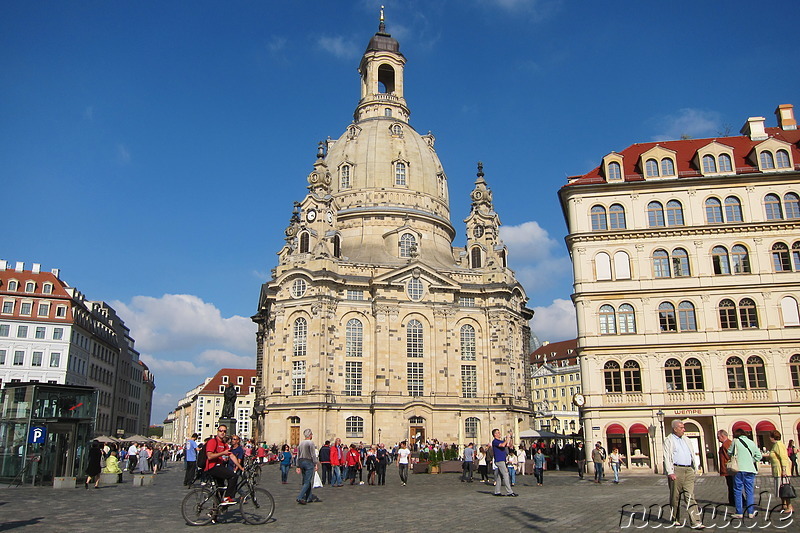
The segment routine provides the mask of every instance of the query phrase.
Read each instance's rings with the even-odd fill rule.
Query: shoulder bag
[[[726,470],[728,475],[734,475],[740,471],[738,461],[738,456],[736,453],[736,445],[735,441],[731,443],[730,457],[726,464]]]
[[[783,476],[779,488],[779,497],[783,499],[792,499],[796,498],[796,492],[794,488],[791,484],[788,476]]]

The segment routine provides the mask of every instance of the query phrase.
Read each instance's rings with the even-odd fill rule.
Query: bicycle
[[[181,505],[182,515],[187,524],[199,526],[217,522],[219,518],[227,512],[228,508],[234,505],[222,505],[221,492],[228,487],[219,487],[213,478],[207,485],[191,490],[184,498]],[[265,489],[256,487],[254,482],[255,470],[251,465],[247,465],[237,484],[236,491],[239,502],[238,507],[243,521],[249,524],[258,525],[266,523],[273,515],[275,508],[274,497]]]

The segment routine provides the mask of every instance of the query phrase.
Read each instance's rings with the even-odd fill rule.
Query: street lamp
[[[662,464],[664,463],[663,459],[663,455],[664,451],[663,452],[664,432],[664,421],[665,413],[660,409],[656,412],[656,416],[659,422],[661,438],[662,454]]]
[[[379,427],[378,432],[378,443],[379,445],[382,441],[381,440],[381,431],[382,431]]]

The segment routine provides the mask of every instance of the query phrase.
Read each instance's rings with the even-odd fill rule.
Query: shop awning
[[[767,421],[762,421],[757,424],[756,428],[756,432],[768,432],[773,431],[776,429],[775,427],[771,422]]]
[[[625,430],[624,429],[621,425],[617,424],[611,424],[606,430],[606,434],[611,435],[611,434],[615,435],[619,434],[623,435],[625,434]]]
[[[739,421],[733,424],[732,431],[736,431],[737,429],[741,429],[745,432],[747,433],[751,433],[752,432],[752,428],[747,422]]]
[[[643,424],[639,423],[635,423],[630,427],[629,432],[629,433],[633,435],[636,434],[649,434],[648,428]]]

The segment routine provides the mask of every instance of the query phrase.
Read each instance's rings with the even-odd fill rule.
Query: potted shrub
[[[443,459],[443,455],[441,450],[435,450],[430,453],[428,460],[429,465],[431,474],[438,474],[440,471],[440,465]]]

